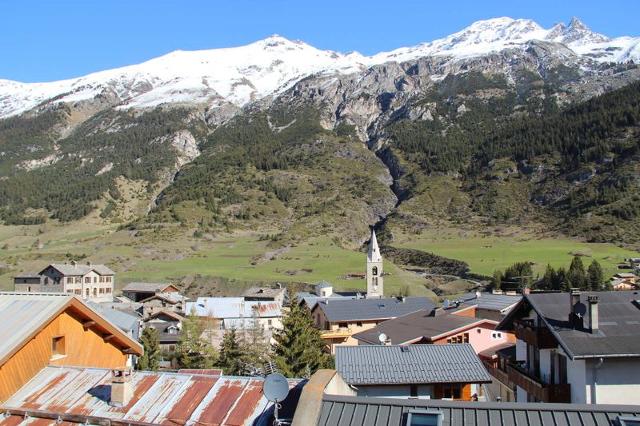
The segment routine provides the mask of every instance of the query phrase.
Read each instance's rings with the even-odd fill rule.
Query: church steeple
[[[377,241],[376,235],[374,230],[372,230],[371,238],[369,244],[367,256],[366,274],[367,288],[367,298],[383,297],[384,293],[383,276],[383,261]]]

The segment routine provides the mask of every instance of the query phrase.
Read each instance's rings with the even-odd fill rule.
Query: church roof
[[[382,262],[382,257],[379,248],[375,232],[376,231],[372,230],[371,238],[369,244],[367,258],[367,262]]]

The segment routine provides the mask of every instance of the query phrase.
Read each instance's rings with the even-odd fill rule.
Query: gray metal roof
[[[486,370],[470,344],[449,344],[445,345],[421,345],[395,346],[370,345],[348,346],[336,346],[335,368],[349,385],[398,384],[457,383],[478,383],[491,382],[491,377]]]
[[[465,305],[477,305],[478,309],[483,309],[495,311],[503,311],[515,305],[522,299],[522,295],[517,295],[495,294],[487,292],[481,292],[479,298],[477,293],[470,293],[463,295],[461,299],[463,300]]]
[[[433,338],[464,327],[469,327],[476,324],[491,322],[488,320],[451,314],[446,314],[438,316],[431,316],[431,311],[425,310],[421,310],[393,319],[385,321],[372,328],[353,335],[355,339],[371,344],[379,344],[378,336],[382,333],[386,334],[392,344],[397,344],[412,343],[423,339],[430,340]]]
[[[110,307],[110,304],[104,305],[89,301],[84,302],[91,307],[95,311],[100,314],[112,323],[127,333],[129,333],[137,339],[139,326],[140,316],[130,314]]]
[[[39,329],[43,323],[48,322],[54,314],[63,309],[73,296],[64,293],[36,294],[0,293],[0,317],[2,321],[2,327],[0,327],[0,360],[10,354],[15,347],[22,344],[28,337]]]
[[[617,426],[617,416],[634,417],[640,416],[640,406],[559,404],[537,403],[495,403],[431,400],[351,397],[324,395],[318,426],[406,426],[407,416],[410,410],[437,411],[442,413],[442,426],[449,426],[592,426]]]
[[[298,301],[300,303],[304,302],[308,308],[312,310],[318,302],[328,299],[343,299],[341,298],[355,299],[357,296],[346,296],[342,294],[333,292],[331,296],[327,297],[322,297],[318,296],[314,293],[306,292],[299,292],[295,294]]]
[[[523,301],[499,325],[499,329],[511,329],[511,320],[532,308],[542,317],[545,324],[551,331],[565,351],[573,359],[596,357],[617,357],[640,356],[640,306],[637,301],[640,297],[640,291],[612,291],[610,292],[582,292],[580,298],[581,308],[584,312],[582,327],[574,329],[570,325],[568,320],[570,305],[570,298],[569,293],[543,293],[526,295]],[[589,311],[587,299],[587,295],[597,295],[599,299],[598,305],[599,317],[599,330],[595,333],[591,333],[589,329]]]
[[[116,273],[106,266],[102,264],[94,264],[86,263],[88,264],[71,263],[57,264],[53,263],[47,267],[53,267],[66,276],[73,276],[84,275],[94,270],[98,275],[113,275]],[[45,267],[42,272],[46,269]]]
[[[340,298],[336,299],[330,298],[317,303],[314,309],[321,309],[325,314],[329,322],[346,321],[369,320],[382,320],[394,318],[424,309],[431,310],[434,308],[433,302],[429,299],[425,297],[408,297],[404,298],[386,298],[356,299]]]

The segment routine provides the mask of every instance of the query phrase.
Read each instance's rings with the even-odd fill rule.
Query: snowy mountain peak
[[[622,62],[640,59],[640,38],[623,37],[612,39],[591,30],[577,18],[572,18],[568,25],[561,23],[547,30],[531,20],[501,17],[476,22],[461,30],[444,38],[367,57],[355,52],[347,54],[318,49],[302,41],[293,41],[276,34],[243,46],[228,48],[193,51],[175,51],[139,64],[95,73],[78,78],[47,83],[24,83],[0,79],[0,118],[22,113],[42,103],[73,102],[90,100],[101,94],[119,104],[117,108],[147,108],[166,103],[196,103],[210,105],[233,105],[240,107],[255,100],[280,93],[303,78],[315,74],[345,74],[359,72],[373,65],[394,61],[402,62],[424,57],[441,56],[455,61],[521,47],[534,40],[538,40],[563,44],[577,55],[590,60],[606,62]]]

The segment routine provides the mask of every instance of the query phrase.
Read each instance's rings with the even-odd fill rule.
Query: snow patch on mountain
[[[503,17],[476,22],[463,30],[441,39],[367,57],[357,53],[345,54],[318,49],[300,41],[292,41],[277,35],[241,47],[195,51],[176,51],[140,64],[94,73],[78,78],[46,83],[24,83],[0,79],[0,118],[22,113],[44,103],[74,103],[102,96],[117,103],[120,109],[153,107],[164,104],[203,104],[210,108],[226,106],[241,107],[253,101],[281,93],[305,77],[316,74],[348,74],[358,72],[377,64],[414,60],[422,57],[441,56],[453,61],[489,54],[511,48],[525,48],[534,40],[561,44],[585,59],[601,62],[640,61],[640,38],[622,37],[612,39],[592,31],[575,17],[568,25],[558,24],[549,29],[544,29],[532,20]],[[445,77],[433,75],[434,80]]]

